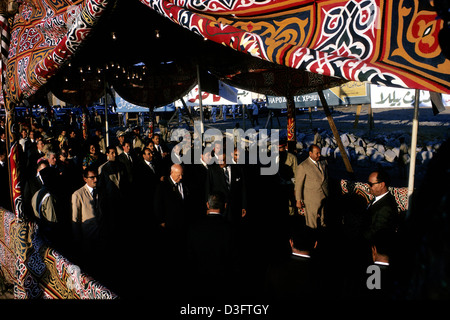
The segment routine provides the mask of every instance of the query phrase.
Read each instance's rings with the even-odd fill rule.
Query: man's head
[[[159,145],[160,143],[160,138],[159,134],[154,134],[152,140],[154,143],[154,145]]]
[[[233,159],[235,163],[238,163],[240,156],[240,150],[238,148],[234,148],[233,153]]]
[[[175,183],[179,183],[182,179],[183,173],[183,167],[179,164],[174,164],[171,166],[170,175],[171,177]]]
[[[43,169],[49,166],[49,164],[47,160],[43,160],[41,161],[37,164],[37,168],[36,171],[39,172]]]
[[[201,156],[203,161],[207,164],[211,164],[211,153],[209,152],[203,152]]]
[[[218,165],[219,163],[220,168],[223,168],[227,166],[226,155],[226,153],[224,152],[217,155],[218,161]]]
[[[39,139],[36,144],[38,150],[43,151],[45,144],[43,140],[41,139]]]
[[[55,153],[51,151],[49,151],[48,153],[47,151],[46,157],[50,166],[55,166],[57,161],[57,158]]]
[[[148,148],[144,148],[142,155],[142,156],[144,160],[149,162],[152,161],[152,151]]]
[[[129,142],[125,142],[123,145],[123,151],[128,154],[130,151],[131,147]]]
[[[120,134],[117,138],[119,142],[120,145],[123,145],[125,140],[125,136],[124,134]]]
[[[389,176],[383,171],[373,171],[369,176],[368,181],[370,193],[374,196],[379,196],[387,192],[388,191],[389,181]]]
[[[106,153],[108,161],[115,161],[116,159],[116,148],[114,146],[111,146],[107,147]]]
[[[83,178],[85,182],[89,187],[94,188],[97,186],[98,176],[97,170],[94,169],[96,168],[91,167],[87,167],[83,172]]]
[[[223,154],[223,143],[220,141],[215,141],[214,144],[214,152],[215,156],[217,156],[218,157],[222,152]]]
[[[295,250],[307,253],[311,252],[315,248],[317,240],[315,236],[315,230],[305,225],[298,223],[293,223],[292,230],[290,238],[290,242],[292,250]]]
[[[207,206],[208,210],[208,213],[213,212],[223,212],[226,207],[226,204],[224,200],[224,196],[222,194],[218,193],[213,193],[208,196]]]
[[[316,162],[320,160],[321,152],[321,150],[317,145],[313,144],[309,147],[309,156],[312,160],[316,161]]]
[[[391,230],[386,229],[382,229],[375,233],[371,242],[372,254],[373,262],[378,261],[389,262],[389,258],[392,254],[392,252],[396,244],[395,232]]]

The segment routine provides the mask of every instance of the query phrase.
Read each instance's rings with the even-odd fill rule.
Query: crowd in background
[[[182,151],[152,132],[136,127],[128,133],[118,131],[111,144],[107,146],[99,123],[95,127],[95,119],[88,135],[83,137],[79,126],[50,126],[37,123],[22,123],[20,130],[20,175],[24,216],[37,222],[42,234],[50,244],[95,277],[125,297],[142,297],[155,290],[161,298],[182,298],[188,296],[207,298],[248,297],[252,296],[288,299],[302,299],[317,296],[325,298],[397,298],[402,292],[398,286],[410,273],[398,270],[411,260],[412,250],[406,250],[400,255],[398,247],[405,244],[398,235],[375,234],[368,242],[362,235],[370,223],[370,218],[362,218],[368,204],[356,195],[342,196],[337,181],[329,181],[326,223],[310,228],[296,206],[292,180],[300,163],[308,159],[308,152],[289,153],[281,143],[278,175],[260,176],[259,165],[235,165],[241,155],[235,150],[222,150],[219,143],[211,153],[203,153],[197,164],[182,164],[171,153],[182,155]],[[398,263],[395,276],[383,276],[383,290],[368,290],[366,267],[379,260],[389,267],[389,257]],[[7,171],[2,170],[1,206],[11,210],[11,205],[6,193]],[[6,148],[4,124],[2,119],[0,165],[5,168]],[[221,161],[208,165],[215,156]],[[82,193],[89,191],[87,203]],[[380,182],[373,180],[371,186]]]

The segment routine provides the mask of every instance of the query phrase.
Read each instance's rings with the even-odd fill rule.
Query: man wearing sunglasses
[[[372,172],[369,176],[368,181],[370,192],[374,197],[374,200],[368,205],[368,214],[370,223],[368,228],[365,233],[365,236],[367,240],[371,241],[376,233],[381,230],[387,230],[395,232],[398,224],[398,213],[397,204],[395,198],[388,190],[390,177],[382,170]]]

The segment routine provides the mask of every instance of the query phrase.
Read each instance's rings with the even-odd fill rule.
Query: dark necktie
[[[94,188],[92,192],[92,194],[94,202],[94,211],[97,215],[98,209],[98,192],[96,188]]]
[[[229,180],[230,176],[229,178],[228,166],[226,166],[223,168],[226,181],[228,189],[230,189],[230,178]]]
[[[180,194],[183,200],[184,198],[184,196],[183,195],[181,183],[176,183],[176,188],[177,186],[178,191]]]

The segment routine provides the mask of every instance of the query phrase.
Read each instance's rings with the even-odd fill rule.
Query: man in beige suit
[[[320,219],[320,226],[325,228],[324,215],[325,203],[328,196],[328,175],[326,161],[320,161],[320,148],[316,145],[312,144],[309,149],[309,157],[298,165],[296,173],[295,190],[296,206],[300,209],[305,209],[305,215],[306,225],[314,229],[318,228],[318,219]]]
[[[98,177],[97,172],[94,168],[87,167],[83,172],[83,178],[86,183],[84,186],[74,192],[71,199],[72,205],[72,228],[76,250],[81,256],[82,260],[88,260],[96,254],[101,249],[100,238],[101,217],[98,203],[97,184]]]

